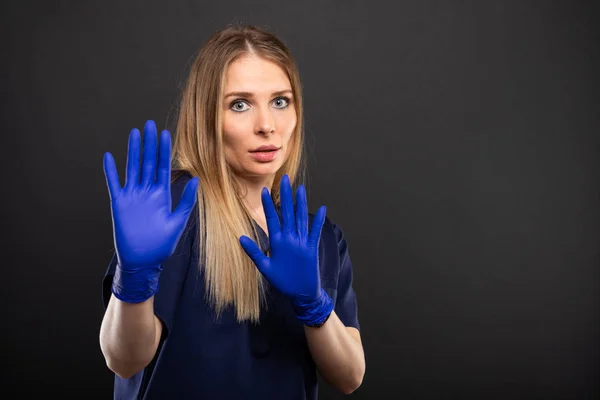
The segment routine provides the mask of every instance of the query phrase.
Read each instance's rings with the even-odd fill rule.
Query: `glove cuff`
[[[322,287],[320,290],[320,296],[315,301],[309,302],[295,301],[293,306],[297,319],[305,325],[312,327],[320,327],[326,322],[333,310],[334,306],[332,300]]]
[[[112,283],[111,291],[116,298],[124,302],[131,303],[140,303],[152,297],[158,290],[160,273],[162,270],[162,265],[140,268],[132,268],[124,269],[117,263]]]

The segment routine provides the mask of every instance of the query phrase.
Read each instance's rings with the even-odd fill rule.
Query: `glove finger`
[[[145,125],[144,130],[144,145],[143,154],[142,177],[141,181],[142,185],[147,187],[154,183],[155,179],[156,171],[157,143],[157,139],[156,126],[154,121],[148,120]]]
[[[241,236],[239,241],[246,253],[251,259],[257,267],[262,274],[268,273],[269,258],[265,256],[261,250],[253,240],[246,236]]]
[[[112,200],[117,197],[121,190],[119,178],[116,168],[115,162],[112,154],[107,152],[104,155],[103,163],[105,176],[109,193],[110,199]]]
[[[171,175],[171,136],[168,130],[164,130],[161,134],[159,146],[159,158],[157,182],[158,185],[168,188],[169,186]]]
[[[296,221],[297,229],[298,233],[301,238],[308,238],[308,210],[307,206],[306,193],[304,185],[300,185],[296,193]]]
[[[263,188],[261,194],[262,203],[265,214],[267,226],[269,233],[270,238],[275,236],[279,234],[281,230],[279,218],[276,211],[272,201],[271,196],[267,188]]]
[[[289,179],[289,177],[287,174],[282,177],[280,184],[281,209],[282,219],[283,231],[289,233],[296,232],[296,226],[292,190]]]
[[[140,133],[138,129],[135,128],[131,130],[129,138],[128,149],[127,165],[126,170],[126,178],[125,187],[128,189],[132,189],[138,184],[139,180],[139,173],[140,151]]]
[[[186,221],[189,217],[189,215],[194,206],[197,199],[197,195],[198,183],[199,181],[197,177],[194,177],[187,183],[183,191],[180,201],[178,205],[173,213],[176,218]]]
[[[318,248],[321,232],[325,220],[326,214],[326,206],[321,206],[318,210],[313,220],[312,226],[309,238],[310,245],[314,248]]]

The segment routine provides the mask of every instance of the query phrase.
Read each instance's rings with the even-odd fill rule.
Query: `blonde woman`
[[[168,130],[158,135],[153,121],[147,121],[142,134],[134,128],[129,137],[125,185],[121,187],[112,154],[104,154],[104,168],[111,204],[115,250],[103,282],[103,299],[106,309],[100,332],[100,346],[108,366],[115,374],[115,399],[317,399],[317,370],[328,383],[344,393],[351,393],[361,384],[365,369],[348,246],[341,228],[327,218],[325,207],[309,215],[302,178],[303,160],[302,92],[297,67],[287,47],[273,34],[256,26],[229,26],[215,33],[200,49],[184,88],[173,146]]]

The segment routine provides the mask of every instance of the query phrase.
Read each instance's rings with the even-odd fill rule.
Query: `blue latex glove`
[[[240,243],[259,270],[272,285],[291,300],[298,319],[307,325],[320,324],[329,316],[333,308],[333,303],[331,299],[321,287],[320,282],[318,250],[321,232],[327,210],[324,206],[320,207],[315,216],[310,233],[308,231],[308,213],[305,188],[302,184],[298,189],[296,195],[297,212],[294,211],[292,190],[288,176],[284,175],[280,183],[282,227],[267,188],[263,188],[261,195],[269,234],[271,256],[267,257],[253,240],[246,236],[239,237]]]
[[[155,123],[147,120],[144,129],[144,147],[143,161],[140,174],[140,153],[141,141],[139,129],[130,131],[125,186],[121,188],[113,156],[109,153],[104,154],[104,170],[110,197],[115,248],[118,261],[113,279],[112,292],[115,297],[124,302],[137,303],[147,300],[157,292],[159,276],[162,269],[162,264],[174,251],[195,203],[198,179],[193,177],[185,187],[177,210],[171,211],[171,135],[166,130],[161,133],[157,168],[157,135]]]

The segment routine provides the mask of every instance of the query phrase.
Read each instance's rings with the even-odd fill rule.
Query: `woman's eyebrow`
[[[250,92],[230,92],[224,97],[227,98],[232,96],[245,97],[250,97],[250,98],[254,96],[254,94]],[[291,89],[287,89],[285,90],[279,91],[272,93],[272,96],[275,96],[284,94],[290,92],[291,94],[292,90]]]

